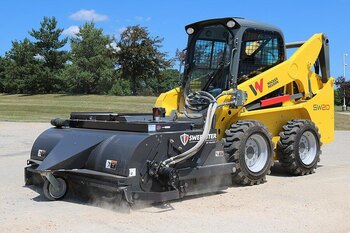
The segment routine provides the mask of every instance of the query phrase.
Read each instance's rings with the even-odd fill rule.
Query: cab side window
[[[247,29],[244,34],[242,40],[242,44],[240,56],[240,61],[238,75],[238,83],[241,83],[250,78],[255,76],[264,71],[284,61],[285,57],[284,50],[284,44],[282,38],[279,33],[271,31],[266,31],[254,29]]]

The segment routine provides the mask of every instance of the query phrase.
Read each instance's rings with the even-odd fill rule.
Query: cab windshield
[[[195,41],[192,43],[192,54],[190,54],[190,70],[187,77],[188,93],[201,90],[209,92],[215,96],[219,94],[228,87],[228,81],[231,50],[231,42],[233,37],[229,30],[224,25],[214,25],[203,28],[200,32],[198,36],[194,36]]]

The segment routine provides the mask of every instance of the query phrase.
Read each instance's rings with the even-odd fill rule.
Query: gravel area
[[[267,178],[267,183],[261,185],[248,187],[234,186],[218,194],[192,197],[162,205],[138,205],[130,209],[112,207],[107,203],[92,203],[75,198],[70,198],[54,202],[46,201],[40,190],[24,187],[23,170],[30,152],[31,146],[38,135],[51,125],[40,123],[22,123],[0,122],[0,232],[350,232],[350,131],[336,131],[334,143],[323,146],[320,165],[315,174],[301,177],[292,177],[288,175],[276,164],[272,173]]]

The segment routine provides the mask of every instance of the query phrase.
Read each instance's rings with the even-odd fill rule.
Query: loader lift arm
[[[334,79],[330,76],[329,55],[329,42],[327,37],[323,33],[313,35],[308,41],[287,44],[285,48],[298,48],[290,58],[279,64],[253,77],[238,85],[238,89],[248,94],[247,98],[243,106],[234,108],[225,107],[218,111],[216,117],[221,121],[215,125],[219,134],[219,138],[224,137],[224,132],[230,125],[238,120],[247,119],[257,119],[265,123],[268,127],[273,135],[273,142],[279,141],[279,133],[283,125],[289,120],[297,118],[312,119],[320,130],[322,137],[322,142],[325,143],[332,141],[334,136],[334,124],[328,124],[327,121],[333,122],[334,117],[333,108],[333,87]],[[270,96],[266,101],[266,96],[277,91],[282,89],[282,95]],[[314,65],[320,67],[321,77],[318,73],[318,68],[313,69]],[[221,101],[227,101],[228,96],[223,96]],[[281,118],[279,121],[272,120],[276,117]],[[263,105],[267,102],[273,103],[270,105]],[[321,112],[316,109],[326,109]],[[272,105],[278,103],[280,105]]]
[[[238,85],[238,89],[245,91],[247,94],[246,106],[256,100],[260,99],[264,96],[293,82],[297,83],[299,91],[303,94],[303,99],[311,98],[313,93],[310,93],[310,85],[320,80],[324,83],[328,81],[329,76],[328,43],[328,39],[322,34],[314,34],[308,41],[304,42],[294,54],[287,60],[252,78]],[[313,65],[317,62],[318,59],[321,67],[322,79],[311,70]],[[287,45],[287,49],[292,47]],[[318,90],[311,89],[315,92]],[[304,77],[306,73],[308,77]]]
[[[318,62],[320,63],[316,64],[321,67],[322,81],[325,84],[330,76],[330,72],[329,53],[329,42],[328,37],[324,34],[322,34],[322,47],[318,57]],[[294,42],[286,43],[286,47],[287,49],[298,48],[302,46],[305,42],[306,41],[301,41],[303,42]],[[318,66],[317,70],[319,68]]]

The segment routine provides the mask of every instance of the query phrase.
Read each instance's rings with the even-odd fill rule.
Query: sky
[[[162,51],[167,52],[169,57],[173,57],[177,48],[182,49],[186,47],[187,37],[183,26],[198,21],[213,18],[231,17],[236,16],[272,24],[282,29],[286,42],[306,40],[314,34],[321,32],[326,33],[330,41],[331,75],[335,77],[343,75],[343,58],[345,53],[349,54],[346,60],[350,67],[350,0],[335,0],[329,1],[317,0],[272,0],[268,1],[254,0],[245,1],[227,0],[202,0],[198,1],[182,0],[171,1],[161,0],[131,0],[127,1],[109,0],[30,0],[1,0],[0,11],[0,56],[4,56],[5,52],[11,49],[11,41],[24,39],[32,28],[38,29],[44,16],[55,16],[59,27],[65,29],[64,33],[68,36],[77,31],[77,27],[92,19],[97,26],[103,29],[105,34],[113,35],[118,39],[119,35],[127,26],[140,25],[148,28],[151,36],[159,36],[164,38]],[[350,80],[350,70],[347,66],[346,71],[347,80]]]

